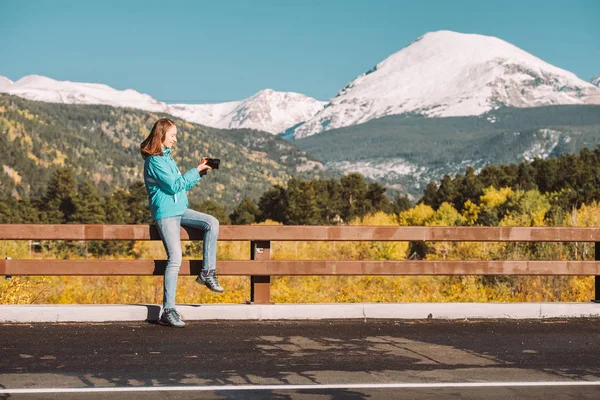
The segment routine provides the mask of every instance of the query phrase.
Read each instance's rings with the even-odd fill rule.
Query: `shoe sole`
[[[224,291],[224,289],[220,290],[216,290],[207,285],[206,283],[198,278],[196,279],[196,283],[197,283],[208,288],[210,290],[216,293],[223,293]]]
[[[185,324],[180,326],[174,325],[167,322],[165,322],[159,321],[158,324],[164,326],[176,328],[184,328],[185,326]]]

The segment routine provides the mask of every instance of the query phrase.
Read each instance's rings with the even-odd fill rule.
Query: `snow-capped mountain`
[[[188,121],[214,127],[219,127],[219,124],[223,123],[223,118],[234,110],[243,101],[234,101],[229,102],[210,104],[173,104],[169,106],[169,113],[175,116],[179,117]]]
[[[131,89],[117,90],[106,85],[53,80],[46,77],[31,75],[14,82],[0,76],[0,91],[35,100],[60,103],[101,104],[167,113],[193,122],[213,127],[233,129],[240,128],[258,129],[276,134],[283,132],[285,137],[303,138],[324,131],[357,124],[388,115],[416,113],[434,117],[479,115],[501,106],[526,107],[566,104],[600,104],[600,76],[590,83],[580,79],[571,72],[558,68],[498,38],[474,34],[465,34],[448,31],[439,31],[426,34],[355,79],[326,103],[298,93],[281,92],[265,89],[244,100],[213,104],[168,104]]]
[[[474,34],[465,34],[448,31],[439,31],[425,34],[414,42],[381,62],[369,71],[359,76],[338,93],[320,112],[300,126],[286,132],[286,136],[301,138],[324,131],[365,122],[382,116],[409,113],[418,113],[433,117],[479,115],[502,105],[518,107],[532,107],[545,105],[568,104],[600,103],[600,90],[590,83],[580,79],[572,73],[554,66],[498,38]]]
[[[9,79],[5,77],[1,76],[0,77],[0,91],[1,91],[5,88],[13,84],[13,82]]]
[[[261,130],[276,134],[309,119],[323,107],[325,103],[301,94],[289,92],[279,92],[269,89],[263,90],[244,100],[213,104],[168,104],[157,100],[150,96],[131,89],[119,90],[103,84],[60,81],[37,75],[29,75],[15,82],[0,76],[0,91],[32,100],[48,102],[72,104],[101,104],[119,107],[125,107],[170,114],[192,122],[218,128],[245,128]]]
[[[2,92],[33,100],[46,102],[72,104],[100,104],[118,107],[127,107],[156,112],[165,112],[167,105],[154,99],[150,96],[131,89],[121,91],[103,84],[77,82],[59,81],[39,75],[28,75],[4,87],[0,87]]]
[[[169,113],[190,121],[221,128],[233,129],[244,128],[265,130],[272,133],[279,133],[310,118],[323,108],[326,102],[320,101],[302,94],[290,92],[278,92],[271,89],[265,89],[242,101],[214,104],[191,105],[181,104],[174,104],[169,106]]]

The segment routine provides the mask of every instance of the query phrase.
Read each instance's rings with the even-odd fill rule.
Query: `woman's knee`
[[[175,268],[179,269],[182,263],[182,256],[181,254],[177,254],[175,255],[169,255],[167,262],[167,268],[172,269],[170,268]]]
[[[204,219],[204,223],[208,226],[204,229],[212,231],[217,231],[218,233],[219,227],[219,223],[218,219],[211,215],[207,214],[206,213],[206,217]]]
[[[213,216],[210,216],[209,222],[211,226],[211,230],[218,231],[220,223],[219,223],[218,219]]]

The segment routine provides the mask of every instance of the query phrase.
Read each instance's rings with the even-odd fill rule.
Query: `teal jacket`
[[[195,167],[191,169],[182,176],[179,170],[170,154],[172,150],[163,147],[163,151],[164,155],[155,155],[144,157],[144,181],[149,197],[149,206],[153,220],[182,215],[187,210],[188,202],[186,191],[190,190],[201,178],[199,173]]]

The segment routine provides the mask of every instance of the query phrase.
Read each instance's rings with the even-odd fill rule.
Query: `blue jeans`
[[[210,215],[187,209],[183,215],[159,219],[155,221],[157,227],[168,257],[167,265],[165,270],[164,283],[163,308],[174,308],[178,275],[182,260],[182,252],[180,234],[180,226],[185,226],[203,230],[204,232],[203,247],[203,265],[202,269],[208,271],[216,269],[216,258],[217,242],[219,230],[219,221],[214,217]]]

